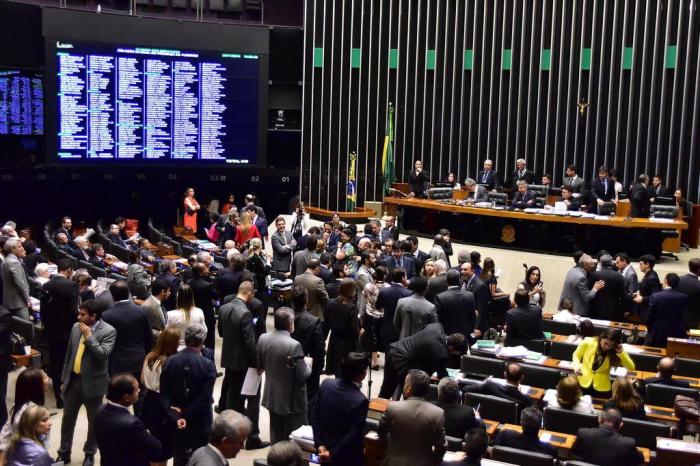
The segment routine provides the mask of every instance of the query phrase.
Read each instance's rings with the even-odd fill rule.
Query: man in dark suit
[[[644,463],[643,455],[635,448],[635,442],[633,438],[623,436],[619,433],[623,423],[621,415],[618,410],[610,408],[600,412],[598,420],[599,428],[582,428],[578,430],[575,443],[572,452],[575,457],[600,466],[640,465]]]
[[[327,253],[322,253],[319,260],[321,265],[320,269],[319,276],[324,282],[327,286],[334,278],[332,268],[332,258],[331,254]]]
[[[252,213],[253,217],[251,219],[252,223],[255,225],[259,232],[263,243],[263,249],[265,245],[265,240],[268,239],[268,227],[266,218],[259,215],[256,209],[247,209]]]
[[[667,273],[664,279],[662,291],[655,293],[650,296],[646,319],[648,330],[645,344],[649,346],[662,347],[666,347],[668,337],[684,338],[686,334],[685,326],[683,324],[683,313],[688,300],[687,296],[677,290],[680,279],[676,273]]]
[[[0,305],[0,398],[6,400],[8,381],[8,374],[11,369],[13,364],[11,358],[12,351],[11,334],[11,328],[12,316],[9,310]],[[7,403],[4,402],[0,404],[0,421],[3,425],[7,420],[8,415],[7,408]]]
[[[60,396],[61,390],[61,377],[71,332],[75,324],[79,305],[78,284],[70,279],[73,273],[71,260],[64,258],[57,262],[57,273],[43,286],[44,292],[41,301],[42,319],[44,334],[47,339],[50,365],[48,373],[53,382],[53,387],[58,407],[63,407],[63,402]]]
[[[311,424],[313,428],[315,446],[322,462],[330,462],[335,466],[360,466],[364,464],[364,429],[368,410],[369,400],[360,392],[360,386],[366,375],[369,362],[363,353],[351,352],[343,359],[341,369],[341,377],[334,379],[326,379],[319,389],[315,407],[311,414]]]
[[[489,379],[482,383],[468,383],[463,386],[462,390],[469,393],[478,393],[495,396],[516,402],[520,409],[531,406],[532,402],[529,396],[520,391],[520,384],[523,377],[522,370],[519,364],[515,363],[507,363],[505,373],[504,371],[505,384]]]
[[[486,159],[483,164],[483,170],[479,171],[477,176],[476,182],[487,187],[488,190],[493,190],[499,186],[499,180],[497,172],[493,168],[493,163],[490,159]]]
[[[152,283],[150,296],[143,302],[142,306],[147,312],[153,335],[153,340],[156,341],[160,335],[166,324],[167,308],[165,304],[169,298],[171,293],[169,284],[164,278],[158,278]]]
[[[381,231],[381,240],[383,245],[388,239],[392,239],[397,242],[399,238],[399,230],[395,223],[397,219],[393,216],[386,216],[381,219],[384,221],[384,227]]]
[[[653,192],[648,186],[649,180],[647,174],[640,174],[637,180],[637,183],[633,184],[629,191],[630,209],[630,213],[631,217],[648,218],[650,214],[651,199],[653,196]]]
[[[195,306],[202,309],[205,320],[205,324],[208,329],[213,329],[207,335],[205,342],[205,347],[215,350],[215,334],[213,330],[216,326],[216,319],[213,300],[217,299],[220,296],[209,279],[209,271],[205,264],[197,262],[192,268],[193,276],[187,284],[191,287]]]
[[[651,295],[661,290],[661,284],[657,273],[654,269],[656,258],[651,255],[644,255],[639,258],[639,263],[640,271],[645,274],[639,285],[639,291],[633,296],[633,301],[637,306],[637,312],[644,322],[646,318],[649,303],[649,299]]]
[[[542,413],[539,409],[532,407],[528,407],[522,410],[520,417],[520,424],[522,428],[522,432],[518,432],[514,430],[506,429],[501,430],[494,441],[494,445],[515,448],[522,450],[545,454],[557,458],[557,449],[548,443],[540,441],[539,434],[543,418]]]
[[[381,320],[381,326],[379,342],[379,350],[384,352],[388,351],[389,345],[399,339],[399,333],[393,323],[396,307],[399,300],[412,294],[412,292],[406,288],[407,282],[405,272],[402,268],[395,268],[391,273],[391,283],[389,287],[381,288],[374,306],[385,314]]]
[[[240,394],[248,369],[257,367],[257,359],[256,340],[252,315],[247,306],[254,294],[254,287],[252,281],[245,281],[240,284],[236,297],[221,306],[218,324],[218,329],[223,341],[222,347],[221,366],[226,369],[224,385],[228,388],[224,405],[226,409],[232,409],[247,416],[252,421],[252,430],[246,444],[246,449],[264,448],[270,444],[259,439],[259,396],[247,397]]]
[[[490,291],[486,285],[473,271],[473,266],[471,262],[466,262],[461,265],[461,270],[462,284],[461,289],[471,292],[474,296],[477,313],[477,318],[476,327],[473,334],[478,338],[490,328],[488,306],[491,299],[491,295]]]
[[[229,466],[228,460],[236,457],[240,451],[246,438],[251,431],[252,427],[250,422],[246,417],[235,411],[231,410],[225,410],[216,417],[212,425],[208,444],[200,448],[193,453],[188,463],[188,466]]]
[[[339,287],[342,281],[342,279],[348,277],[350,273],[348,269],[347,263],[335,263],[332,267],[333,279],[326,284],[326,289],[329,299],[333,299],[338,297],[339,293]]]
[[[589,279],[589,286],[601,280],[605,282],[605,286],[596,292],[591,301],[589,306],[591,317],[596,319],[616,321],[620,322],[624,321],[624,304],[626,290],[624,277],[619,273],[613,269],[614,264],[612,257],[606,254],[600,257],[599,261],[600,265],[600,269],[591,273]]]
[[[306,381],[307,397],[310,406],[313,406],[314,399],[319,388],[320,380],[320,375],[323,368],[325,357],[325,338],[321,321],[306,310],[307,300],[307,292],[305,288],[299,287],[293,287],[291,293],[293,310],[295,315],[294,320],[294,332],[290,335],[301,344],[304,355],[312,358],[313,362],[310,374]]]
[[[600,166],[598,172],[598,177],[593,182],[591,188],[591,194],[593,202],[591,204],[591,211],[595,213],[598,211],[598,207],[604,203],[613,201],[615,198],[614,181],[608,177],[608,169],[604,166]]]
[[[66,464],[70,463],[74,431],[80,407],[84,405],[87,411],[88,429],[87,438],[83,448],[85,453],[84,466],[93,466],[97,445],[93,433],[95,413],[102,403],[102,398],[106,392],[109,379],[108,370],[108,362],[117,337],[115,329],[98,317],[102,307],[94,299],[81,303],[77,320],[72,329],[64,363],[62,376],[61,395],[65,403],[61,425],[61,437],[57,460]]]
[[[117,339],[110,357],[110,374],[117,374],[123,372],[129,372],[139,379],[142,369],[145,356],[151,349],[153,345],[153,337],[149,319],[147,313],[142,307],[131,302],[128,285],[125,280],[117,280],[111,284],[109,290],[114,302],[114,306],[103,313],[102,319],[117,331]]]
[[[72,220],[69,216],[64,216],[61,220],[61,225],[56,231],[54,235],[56,236],[61,233],[65,234],[69,241],[73,241],[72,228]]]
[[[422,162],[420,160],[416,160],[414,166],[414,170],[409,172],[408,182],[410,189],[410,197],[425,198],[426,196],[426,189],[429,182],[429,178],[423,170]]]
[[[187,327],[185,331],[185,340],[186,348],[171,356],[167,359],[163,368],[160,380],[160,392],[165,406],[171,407],[173,418],[176,418],[179,425],[183,425],[184,419],[184,434],[176,444],[174,460],[174,466],[185,466],[188,450],[192,451],[207,444],[210,429],[212,422],[212,397],[216,374],[214,362],[202,356],[202,350],[207,331],[201,324],[194,324]]]
[[[446,336],[442,327],[439,323],[432,323],[413,335],[402,339],[390,345],[386,355],[386,360],[384,370],[384,377],[379,396],[383,398],[390,398],[394,395],[397,388],[402,386],[409,369],[415,368],[423,370],[431,374],[436,372],[439,378],[447,376],[447,364],[451,354],[464,354],[468,348],[465,336],[457,333]]]
[[[511,209],[522,209],[531,208],[536,205],[536,194],[528,189],[528,183],[523,180],[517,182],[517,191],[514,196],[511,205]]]
[[[418,238],[415,236],[408,236],[405,241],[402,241],[402,248],[406,257],[410,257],[414,259],[414,269],[416,274],[419,274],[422,269],[425,262],[430,256],[426,253],[418,249]],[[414,276],[407,273],[407,278],[411,278]]]
[[[515,189],[519,181],[524,181],[528,184],[535,184],[536,180],[535,173],[527,169],[525,160],[521,158],[516,160],[516,168],[512,174],[508,185],[511,189]]]
[[[162,445],[160,441],[148,431],[142,421],[128,410],[139,398],[139,385],[137,380],[129,374],[120,374],[115,376],[110,380],[107,391],[107,398],[108,402],[100,407],[95,416],[95,438],[100,451],[102,466],[148,466],[153,462],[158,461],[161,456]]]
[[[673,198],[673,192],[667,187],[663,185],[663,178],[659,174],[655,174],[652,180],[651,195],[653,202],[656,202],[656,198],[661,197]]]
[[[677,290],[687,296],[688,300],[684,312],[683,320],[686,328],[698,328],[700,325],[700,281],[697,279],[700,274],[700,258],[691,258],[688,263],[689,273],[681,276]]]
[[[517,289],[514,294],[514,300],[516,307],[507,311],[506,316],[506,333],[505,346],[516,346],[527,340],[542,340],[545,338],[541,329],[542,309],[538,304],[529,304],[529,295],[526,289]]]
[[[566,211],[579,211],[581,206],[579,200],[574,198],[572,190],[570,186],[565,185],[561,187],[561,197],[558,202],[563,202],[566,206]]]
[[[135,246],[132,242],[126,243],[125,239],[122,237],[120,227],[116,224],[110,224],[109,231],[107,237],[111,243],[126,249],[130,249]]]
[[[438,400],[431,403],[443,409],[445,420],[445,432],[447,436],[461,438],[465,435],[468,430],[477,427],[483,428],[483,424],[476,416],[473,408],[465,404],[460,404],[460,396],[461,394],[458,383],[453,379],[448,377],[443,377],[438,384]]]
[[[387,257],[382,263],[386,266],[390,273],[396,268],[402,268],[405,272],[407,278],[411,279],[417,274],[415,262],[407,257],[404,257],[404,253],[401,241],[396,241],[392,246],[391,256]]]
[[[218,293],[220,297],[224,297],[237,294],[238,288],[240,284],[246,277],[250,275],[249,271],[245,269],[246,265],[246,258],[241,254],[234,254],[229,261],[230,268],[226,269],[219,273],[214,283],[214,287]]]
[[[457,270],[451,269],[446,274],[448,289],[435,297],[434,301],[439,322],[443,325],[445,333],[449,334],[454,333],[460,333],[464,335],[468,338],[473,333],[476,321],[476,308],[474,296],[472,292],[459,289],[460,274]]]
[[[178,271],[178,266],[176,262],[172,260],[163,261],[164,265],[164,272],[160,277],[166,280],[170,288],[170,294],[164,303],[166,310],[172,309],[176,309],[176,300],[177,292],[182,282],[181,278]]]
[[[664,357],[659,362],[657,366],[657,373],[654,377],[650,377],[643,380],[644,385],[653,384],[659,384],[682,388],[689,388],[689,381],[685,380],[675,379],[673,377],[675,373],[675,363],[673,358],[669,357]]]

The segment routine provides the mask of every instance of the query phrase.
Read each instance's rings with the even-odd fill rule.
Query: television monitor
[[[145,164],[256,164],[259,144],[261,57],[256,54],[96,43],[54,41],[56,99],[55,104],[56,132],[55,152],[58,163],[110,163],[117,164],[135,162]]]
[[[0,68],[0,136],[40,136],[44,134],[44,102],[43,77],[41,73],[34,71],[16,69]]]

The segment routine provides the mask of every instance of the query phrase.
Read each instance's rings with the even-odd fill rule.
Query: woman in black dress
[[[330,335],[326,363],[326,373],[333,373],[340,378],[342,359],[350,352],[357,351],[360,333],[357,308],[355,300],[356,286],[354,280],[345,277],[339,287],[339,296],[329,301],[326,311],[326,322],[330,331]]]

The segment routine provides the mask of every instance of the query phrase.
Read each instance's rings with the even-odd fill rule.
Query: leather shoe
[[[247,450],[251,450],[262,449],[267,447],[270,446],[270,442],[266,441],[263,441],[258,438],[259,439],[248,439],[245,443],[245,449]]]
[[[83,466],[94,466],[94,455],[86,454],[83,462]]]
[[[62,453],[58,453],[57,455],[56,462],[61,462],[62,460],[65,465],[70,464],[71,460],[70,454]]]

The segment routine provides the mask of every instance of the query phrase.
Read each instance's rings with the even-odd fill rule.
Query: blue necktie
[[[486,171],[485,171],[482,178],[482,183],[486,183],[487,182],[488,174],[490,172]]]

